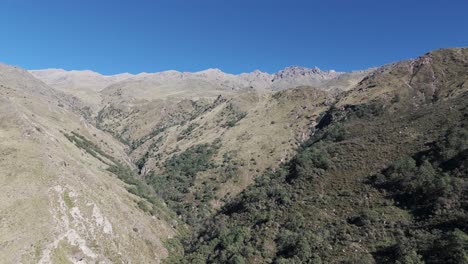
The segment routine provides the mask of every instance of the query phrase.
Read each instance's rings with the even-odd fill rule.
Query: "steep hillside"
[[[135,186],[143,188],[145,184],[127,181],[129,185],[118,179],[123,177],[109,172],[107,168],[118,165],[124,167],[130,166],[123,145],[108,135],[88,124],[83,117],[76,114],[72,99],[61,93],[52,89],[23,70],[15,67],[0,65],[0,168],[0,185],[3,189],[0,193],[0,258],[2,263],[120,263],[124,262],[141,263],[157,263],[168,254],[162,242],[176,233],[168,223],[171,219],[171,213],[157,200],[152,201],[159,210],[153,217],[141,210],[148,196],[144,197],[137,196],[129,192]]]
[[[313,136],[303,144],[292,161],[257,178],[255,183],[222,207],[218,214],[191,240],[185,242],[185,254],[182,259],[189,263],[459,263],[468,263],[467,165],[468,106],[468,49],[437,50],[416,59],[382,67],[359,83],[355,88],[344,94],[322,117],[316,126]],[[183,261],[174,257],[176,262]]]

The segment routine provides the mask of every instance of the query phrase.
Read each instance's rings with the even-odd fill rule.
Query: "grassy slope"
[[[175,232],[166,221],[154,218],[138,209],[136,201],[141,200],[127,191],[124,184],[106,170],[110,158],[124,162],[127,159],[122,146],[115,139],[90,125],[74,112],[69,98],[38,81],[21,69],[1,65],[0,70],[0,186],[0,215],[2,224],[0,228],[0,259],[5,263],[63,263],[83,261],[88,262],[132,262],[145,263],[162,260],[167,253],[162,241]],[[65,131],[78,131],[82,137],[75,136],[75,145],[64,136]],[[92,150],[84,152],[81,147]]]

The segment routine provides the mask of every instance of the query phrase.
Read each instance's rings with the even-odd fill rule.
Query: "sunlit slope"
[[[5,263],[52,263],[85,262],[118,263],[122,262],[145,263],[156,263],[167,254],[161,240],[173,235],[171,227],[157,216],[152,217],[138,208],[137,203],[142,199],[129,193],[125,184],[114,175],[106,171],[108,160],[104,157],[97,158],[65,137],[73,131],[95,143],[108,156],[123,164],[128,160],[121,144],[110,136],[88,124],[83,118],[76,114],[67,97],[42,83],[23,70],[2,64],[0,71],[0,182],[1,189],[0,196],[0,259]]]

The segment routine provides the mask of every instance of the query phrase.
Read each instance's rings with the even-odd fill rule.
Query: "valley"
[[[419,57],[361,71],[340,72],[292,66],[273,74],[257,71],[235,75],[212,69],[194,73],[173,71],[105,76],[91,71],[69,71],[54,69],[27,71],[14,66],[0,65],[0,187],[0,258],[9,263],[460,263],[468,263],[468,48],[433,50]]]

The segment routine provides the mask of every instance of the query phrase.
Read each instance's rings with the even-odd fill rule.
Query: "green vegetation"
[[[234,127],[237,123],[239,121],[245,117],[246,115],[246,113],[238,113],[236,114],[226,122],[224,122],[226,123],[220,126],[222,127]]]
[[[362,118],[369,119],[373,117],[380,116],[384,114],[384,106],[383,102],[380,102],[374,101],[367,104],[354,105],[350,105],[345,108],[349,111],[353,114],[352,115],[358,118]],[[395,101],[391,100],[393,101],[391,102],[397,102]],[[394,98],[397,97],[396,95]]]
[[[264,259],[262,261],[282,263],[286,261],[300,262],[315,261],[314,263],[320,263],[320,256],[310,250],[326,248],[329,244],[312,231],[307,231],[306,217],[300,208],[294,206],[300,199],[301,191],[317,181],[330,166],[331,161],[328,149],[331,143],[341,140],[341,137],[324,136],[320,143],[306,142],[294,160],[275,171],[270,171],[257,179],[255,184],[246,189],[242,194],[226,204],[213,221],[202,231],[194,236],[193,241],[187,243],[185,260],[189,263],[250,263],[255,259]],[[265,250],[265,243],[271,243],[276,250],[269,253]],[[337,129],[332,126],[325,135],[334,134]],[[342,126],[339,131],[346,131]]]
[[[142,210],[151,214],[162,218],[168,221],[174,217],[172,213],[166,209],[161,200],[156,194],[151,186],[147,184],[144,180],[140,179],[136,171],[135,171],[128,166],[117,163],[118,164],[109,166],[107,170],[116,175],[119,179],[128,184],[127,191],[131,193],[144,199],[137,202],[137,206]]]
[[[155,129],[154,129],[147,135],[138,140],[133,142],[131,145],[132,149],[136,149],[147,141],[157,136],[163,132],[168,128],[164,127],[159,127]]]
[[[183,246],[178,239],[174,238],[173,238],[165,241],[164,240],[164,245],[166,249],[167,249],[169,253],[169,257],[163,260],[163,263],[170,264],[179,264],[181,259],[183,258],[183,253],[182,255],[183,250]]]
[[[70,208],[74,207],[73,201],[72,201],[71,197],[70,197],[68,192],[64,191],[66,192],[63,192],[62,196],[63,200],[68,208]]]
[[[177,138],[177,141],[179,141],[191,135],[192,131],[199,126],[199,125],[195,123],[191,123],[188,127],[179,134]]]
[[[237,176],[237,171],[240,166],[244,166],[245,165],[241,162],[236,161],[233,157],[235,157],[237,153],[233,152],[229,152],[231,153],[224,153],[223,156],[223,161],[221,165],[219,165],[216,171],[217,177],[214,179],[220,183],[224,183],[233,178]]]
[[[235,106],[231,103],[228,103],[226,107],[223,109],[221,113],[220,118],[217,122],[219,123],[221,127],[233,127],[242,119],[248,114],[246,113],[241,111]]]
[[[197,173],[213,167],[215,165],[211,162],[211,158],[216,152],[219,147],[219,143],[203,144],[194,146],[179,154],[174,155],[164,162],[163,166],[164,170],[160,173],[152,173],[147,176],[147,181],[153,188],[158,195],[165,200],[168,205],[190,225],[195,226],[204,218],[209,211],[208,205],[204,199],[202,203],[190,199],[190,189],[194,184]]]
[[[73,130],[70,134],[64,133],[64,135],[68,140],[72,142],[78,147],[84,150],[97,159],[106,164],[109,164],[109,161],[115,163],[115,161],[113,157],[107,154],[103,151],[95,144],[87,139],[83,136],[74,131]]]
[[[149,151],[147,151],[142,157],[135,162],[135,166],[136,165],[138,169],[138,172],[140,175],[143,168],[149,157]]]
[[[409,235],[400,237],[398,243],[389,247],[381,249],[387,259],[404,263],[408,259],[413,259],[417,256],[427,262],[468,263],[468,199],[467,195],[468,185],[468,130],[464,128],[457,128],[448,132],[446,136],[433,144],[429,150],[418,153],[412,157],[407,156],[395,162],[380,174],[376,175],[373,179],[375,185],[388,191],[401,207],[406,208],[411,211],[416,220],[407,231]]]

